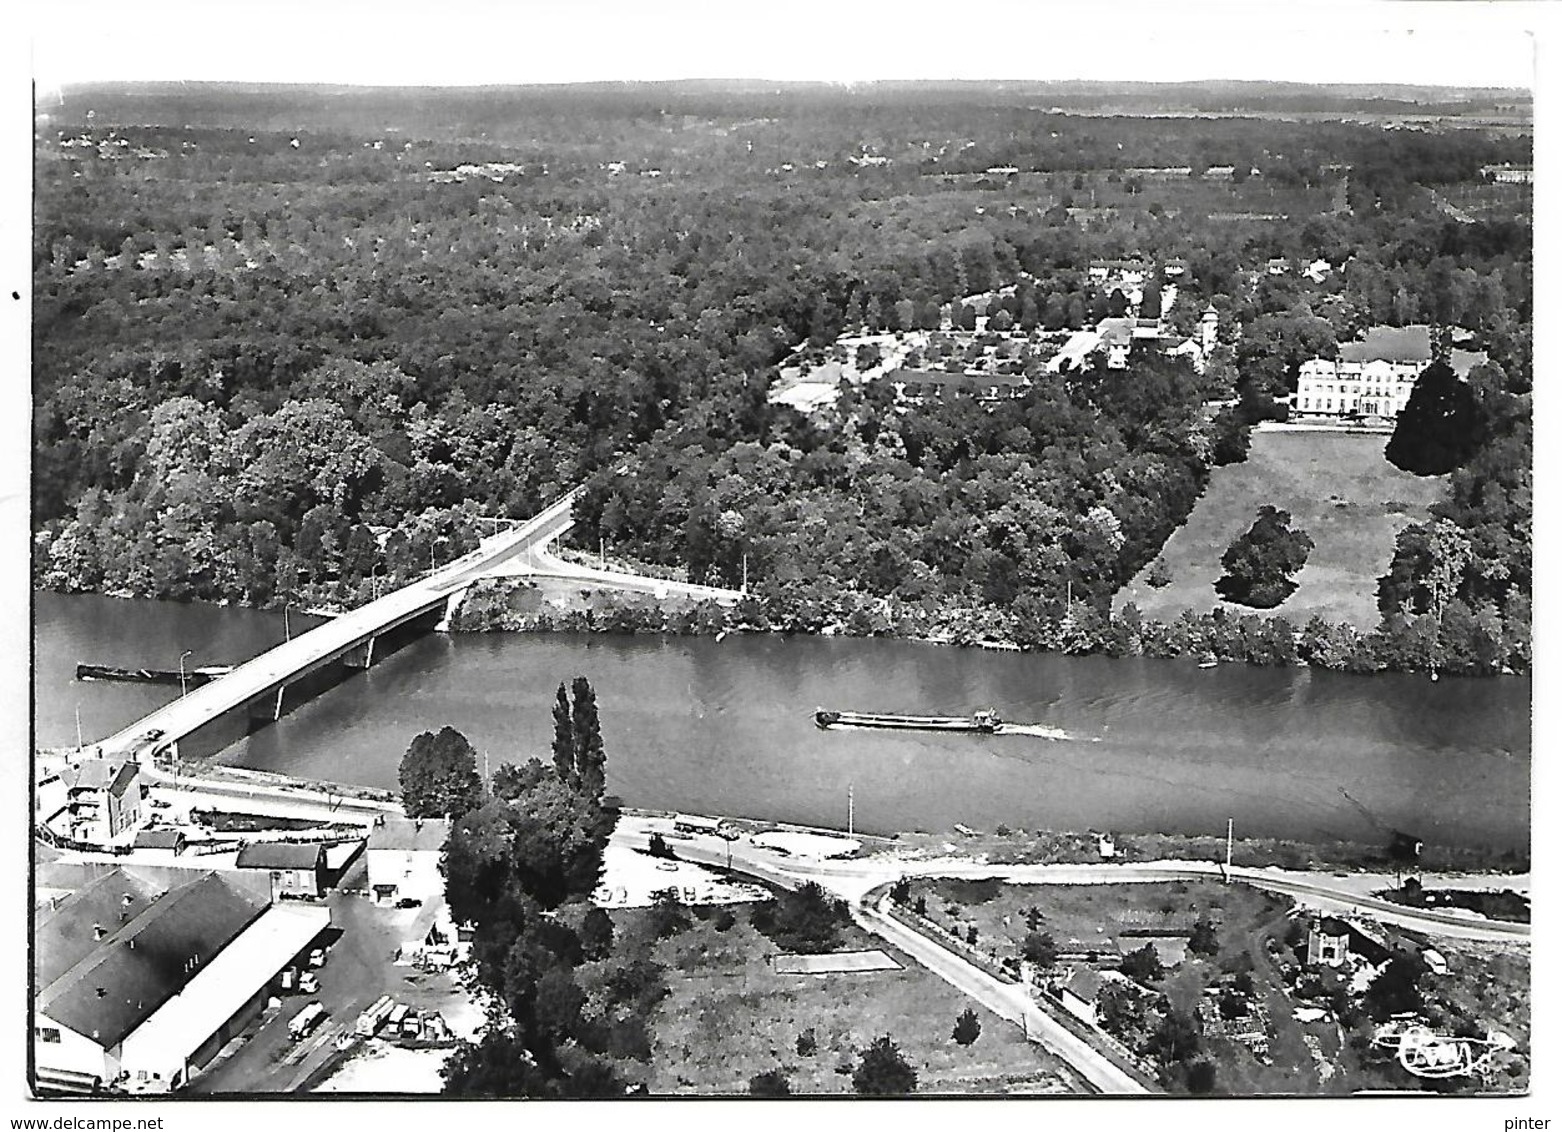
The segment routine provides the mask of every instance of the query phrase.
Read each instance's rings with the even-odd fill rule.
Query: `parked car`
[[[398,900],[394,906],[398,909],[409,909],[421,906],[422,900],[418,898],[405,897]]]
[[[317,976],[311,971],[306,971],[300,976],[299,983],[299,989],[301,993],[308,994],[315,994],[319,992],[319,984]]]

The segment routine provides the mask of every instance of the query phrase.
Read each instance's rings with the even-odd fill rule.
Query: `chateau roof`
[[[1379,360],[1394,362],[1429,363],[1432,357],[1430,327],[1426,325],[1413,325],[1400,328],[1377,326],[1368,330],[1363,340],[1340,344],[1339,357],[1342,362],[1364,363]]]

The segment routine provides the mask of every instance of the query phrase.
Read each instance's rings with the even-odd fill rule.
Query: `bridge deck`
[[[579,491],[570,493],[522,525],[484,541],[480,549],[442,567],[403,588],[331,620],[244,663],[223,676],[158,709],[99,743],[105,753],[134,753],[151,745],[173,742],[305,674],[363,642],[440,606],[454,592],[510,557],[558,537],[572,525],[571,506]],[[148,737],[153,730],[159,732],[155,740]]]

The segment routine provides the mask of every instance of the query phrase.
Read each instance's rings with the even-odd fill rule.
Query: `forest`
[[[34,234],[34,575],[44,588],[252,604],[360,602],[474,546],[482,517],[525,517],[574,483],[588,482],[576,538],[694,581],[751,586],[755,619],[805,630],[855,615],[855,631],[894,632],[960,617],[1045,647],[1091,624],[1090,647],[1105,647],[1112,593],[1153,558],[1196,501],[1212,464],[1240,458],[1252,421],[1279,415],[1300,363],[1375,323],[1463,325],[1487,353],[1480,435],[1438,515],[1463,541],[1404,538],[1379,597],[1390,637],[1418,617],[1482,619],[1497,643],[1472,672],[1527,663],[1532,251],[1528,219],[1494,214],[1468,224],[1428,206],[1438,186],[1480,186],[1483,165],[1530,162],[1529,135],[1473,129],[1391,131],[1349,122],[1079,115],[999,90],[704,89],[654,86],[338,96],[281,88],[87,88],[39,110]],[[969,296],[1014,287],[1003,301],[1022,330],[1079,326],[1113,305],[1085,271],[1094,258],[1186,259],[1174,322],[1213,304],[1223,346],[1209,370],[1137,350],[1126,373],[1093,366],[1037,381],[1014,402],[898,406],[882,385],[847,388],[834,410],[815,419],[765,400],[778,366],[798,348],[821,350],[845,329],[923,326]],[[1254,271],[1273,256],[1336,266],[1324,282]],[[1240,400],[1212,420],[1207,402]]]

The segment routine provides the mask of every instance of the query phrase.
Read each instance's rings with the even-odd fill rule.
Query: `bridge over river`
[[[579,566],[547,553],[547,547],[573,526],[573,504],[582,489],[576,488],[526,522],[482,541],[479,548],[407,585],[288,640],[151,713],[95,745],[106,756],[129,755],[149,765],[155,757],[199,757],[219,750],[261,726],[280,718],[290,704],[296,705],[341,680],[346,672],[370,668],[376,658],[445,622],[468,587],[482,578],[501,574],[560,577],[595,586],[666,595],[673,593],[731,603],[741,596],[737,591],[678,583]]]

